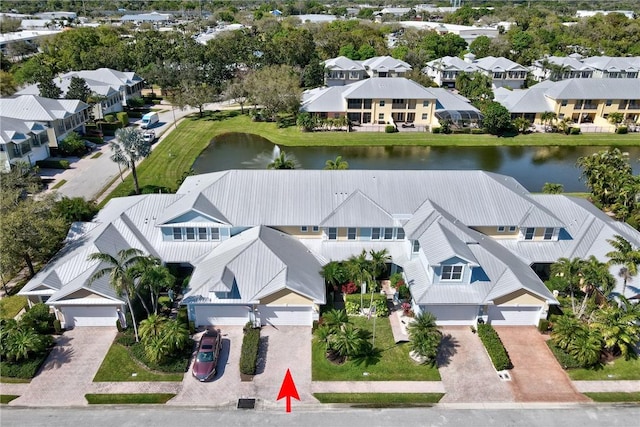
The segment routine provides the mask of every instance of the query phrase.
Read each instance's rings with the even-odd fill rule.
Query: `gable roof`
[[[329,59],[323,62],[326,69],[334,70],[355,71],[364,70],[363,65],[355,61],[343,56],[338,57]]]
[[[5,117],[31,121],[47,122],[66,118],[85,109],[89,108],[89,105],[79,100],[53,99],[32,95],[22,95],[14,98],[0,98],[0,117]]]
[[[379,56],[377,57],[373,57],[366,60],[360,61],[363,67],[368,70],[381,71],[387,71],[392,70],[398,72],[404,72],[409,71],[412,69],[411,65],[404,61],[394,58],[390,56]]]
[[[435,99],[435,95],[426,88],[411,80],[401,77],[394,78],[371,78],[347,85],[343,95],[345,99],[361,98],[384,99]]]

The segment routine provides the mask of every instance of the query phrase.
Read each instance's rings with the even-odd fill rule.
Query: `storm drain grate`
[[[239,398],[237,406],[237,409],[254,409],[255,405],[256,399],[243,398]]]
[[[499,371],[498,374],[499,378],[503,381],[511,381],[511,378],[509,373],[505,370],[501,371]]]

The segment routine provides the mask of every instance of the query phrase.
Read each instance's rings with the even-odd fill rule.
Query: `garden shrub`
[[[178,310],[176,319],[180,322],[182,322],[186,327],[189,324],[187,308],[186,306],[181,306]]]
[[[616,129],[616,134],[627,134],[628,132],[628,127],[626,126],[621,126]]]
[[[549,348],[552,352],[558,362],[564,369],[581,368],[582,366],[575,358],[563,350],[558,347],[549,339],[546,343]]]
[[[53,332],[54,328],[53,323],[56,317],[50,311],[50,307],[43,303],[37,303],[24,314],[20,320],[20,323],[25,325],[30,328],[32,328],[39,334],[48,334]]]
[[[83,136],[83,139],[96,144],[104,144],[104,140],[102,137],[92,136]]]
[[[245,328],[245,330],[242,344],[239,365],[241,374],[248,375],[255,375],[258,356],[260,337],[260,329],[254,328]]]
[[[81,156],[87,152],[87,148],[85,146],[84,141],[76,132],[71,132],[66,138],[59,143],[58,149],[61,154],[66,155],[70,155]]]
[[[134,118],[138,119],[143,117],[142,116],[146,113],[142,111],[132,110],[131,110],[127,112],[129,118]]]
[[[431,129],[431,132],[435,134],[439,134],[442,133],[442,128],[440,127],[435,127]]]
[[[118,121],[124,124],[128,124],[129,121],[127,112],[119,112],[115,114]]]
[[[110,123],[103,123],[101,126],[104,135],[109,136],[114,136],[116,130],[124,127],[124,125],[120,122],[114,121],[116,122]]]
[[[345,309],[348,315],[356,315],[360,313],[360,306],[359,302],[347,301],[345,304]]]
[[[398,132],[398,129],[393,125],[387,125],[385,128],[385,133],[394,133]]]
[[[472,129],[471,130],[471,134],[485,134],[485,133],[484,129],[476,128]]]
[[[136,343],[133,328],[127,328],[127,329],[118,334],[116,338],[116,342],[121,345],[128,347],[129,347]]]
[[[512,368],[513,367],[507,352],[495,329],[490,324],[478,324],[477,329],[478,335],[483,343],[496,370],[499,371]]]
[[[53,323],[53,326],[55,334],[58,335],[62,334],[63,331],[60,320],[56,319],[55,319]]]
[[[571,127],[570,130],[569,134],[572,135],[579,135],[581,132],[579,127]]]
[[[48,351],[41,354],[37,355],[19,363],[8,362],[7,360],[0,360],[0,376],[13,378],[30,379],[34,377],[43,363],[44,363],[48,355]]]
[[[388,311],[386,295],[380,294],[373,294],[373,304],[376,308],[376,317],[384,317],[388,315],[389,311]],[[345,308],[348,303],[356,303],[360,308],[360,302],[361,294],[352,294],[346,296]],[[370,307],[371,299],[371,294],[364,294],[362,302],[362,308],[368,309]]]
[[[132,108],[136,108],[143,107],[144,105],[144,101],[142,97],[135,97],[128,100],[127,101],[128,106]]]
[[[539,323],[538,328],[541,333],[548,332],[550,329],[550,324],[549,320],[545,319],[540,319]]]
[[[167,356],[163,359],[161,363],[155,363],[150,361],[145,352],[145,345],[141,342],[131,344],[129,348],[131,355],[141,363],[149,368],[153,370],[170,373],[176,373],[185,372],[188,367],[189,360],[192,354],[193,348],[193,342],[191,339],[189,343],[185,348]]]

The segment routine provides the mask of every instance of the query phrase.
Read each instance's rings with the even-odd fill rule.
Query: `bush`
[[[540,319],[538,327],[539,331],[542,333],[548,332],[550,329],[550,321],[546,319]]]
[[[136,108],[143,107],[144,105],[144,101],[142,97],[135,97],[128,100],[127,101],[128,106],[132,108]]]
[[[582,366],[575,358],[558,347],[549,339],[546,343],[554,355],[558,362],[564,369],[581,368]]]
[[[13,378],[30,379],[34,377],[43,363],[44,363],[48,355],[48,351],[41,354],[37,355],[25,361],[18,363],[9,362],[5,360],[0,361],[0,376]]]
[[[615,132],[617,134],[627,134],[628,132],[628,127],[626,126],[621,126],[617,128]]]
[[[106,121],[108,123],[113,123],[117,121],[117,117],[116,117],[115,113],[110,113],[104,116],[104,121]]]
[[[117,122],[109,123],[103,123],[101,126],[104,135],[110,136],[114,136],[116,130],[124,127],[124,125],[120,122],[115,121]]]
[[[348,315],[356,315],[360,313],[360,304],[356,302],[348,301],[345,304],[345,309]]]
[[[61,154],[66,155],[72,155],[79,156],[83,155],[87,152],[87,148],[85,146],[84,141],[76,132],[71,132],[64,140],[59,143],[58,149]]]
[[[128,347],[132,346],[136,342],[133,328],[128,328],[119,333],[118,334],[116,338],[115,342],[123,346]]]
[[[126,125],[129,121],[127,112],[119,112],[115,114],[118,121]]]
[[[92,136],[83,136],[83,139],[96,144],[104,144],[104,140],[102,137]]]
[[[478,335],[483,343],[496,370],[499,371],[512,368],[513,367],[507,352],[496,331],[490,324],[478,324],[477,328],[478,330]]]
[[[385,133],[394,133],[398,132],[398,129],[393,125],[387,125],[385,128]]]
[[[376,308],[376,317],[384,317],[388,315],[389,311],[388,311],[386,295],[378,294],[373,294],[373,304]],[[356,304],[360,309],[360,294],[352,294],[346,296],[345,308],[349,303]],[[362,308],[367,309],[370,307],[371,299],[371,294],[367,294],[363,296],[363,304]]]
[[[55,334],[58,335],[62,334],[63,331],[60,320],[56,319],[55,319],[53,323],[53,326]]]
[[[435,127],[431,129],[431,132],[435,134],[439,134],[442,133],[442,128],[440,127]]]
[[[242,344],[239,366],[241,374],[248,375],[255,375],[258,356],[260,337],[260,329],[250,328],[245,328],[245,331]]]
[[[471,129],[469,128],[457,128],[459,129],[454,129],[452,133],[455,134],[471,134]]]
[[[177,316],[178,317],[176,317],[178,321],[183,323],[186,327],[189,324],[187,308],[186,306],[182,306],[178,309]]]
[[[38,160],[40,161],[36,161],[36,165],[40,168],[61,169],[69,169],[71,163],[67,160]]]
[[[20,323],[25,325],[30,328],[32,328],[39,334],[48,334],[54,331],[53,323],[55,319],[54,314],[50,313],[49,306],[43,303],[38,303],[29,309],[22,317]]]
[[[471,130],[471,134],[485,134],[485,133],[484,129],[476,128],[472,129]]]
[[[122,332],[126,329],[123,328],[121,323],[119,319],[118,318],[115,322],[118,332]]]
[[[569,134],[572,135],[579,135],[581,132],[579,127],[571,127],[570,130]]]

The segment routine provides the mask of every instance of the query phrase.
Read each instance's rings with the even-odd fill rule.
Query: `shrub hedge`
[[[127,112],[119,112],[115,114],[118,121],[126,125],[129,121]]]
[[[42,160],[36,161],[36,165],[40,168],[61,169],[69,169],[71,163],[67,160],[61,159],[63,160]]]
[[[104,135],[110,136],[114,136],[116,130],[124,127],[124,126],[121,122],[115,121],[117,122],[109,123],[102,123],[101,127]]]
[[[581,368],[582,366],[575,358],[561,349],[556,346],[550,339],[546,343],[554,355],[558,362],[564,369]]]
[[[621,126],[616,129],[616,134],[627,134],[628,132],[628,127],[626,126]]]
[[[398,129],[393,125],[387,125],[385,128],[385,133],[394,133],[398,132]]]
[[[102,144],[104,143],[104,139],[102,137],[90,136],[86,136],[86,135],[82,137],[82,139],[98,144]]]
[[[239,363],[240,373],[246,375],[255,375],[258,356],[260,337],[260,329],[248,327],[246,327],[245,330],[241,350],[240,361]]]
[[[389,313],[387,305],[387,300],[386,296],[378,293],[373,295],[373,305],[376,306],[376,317],[386,317]],[[346,296],[346,303],[350,303],[351,307],[357,306],[359,311],[360,305],[360,294],[350,294]],[[368,309],[371,303],[371,294],[367,294],[363,296],[363,308]]]
[[[37,355],[30,359],[19,363],[12,363],[5,360],[0,361],[0,376],[15,378],[30,379],[34,377],[38,371],[40,367],[45,361],[49,353],[48,350],[41,355]]]
[[[571,127],[570,130],[570,135],[579,135],[581,132],[579,127]]]
[[[478,334],[489,355],[496,370],[499,371],[512,368],[513,367],[508,354],[495,329],[490,324],[478,324],[477,329]]]

